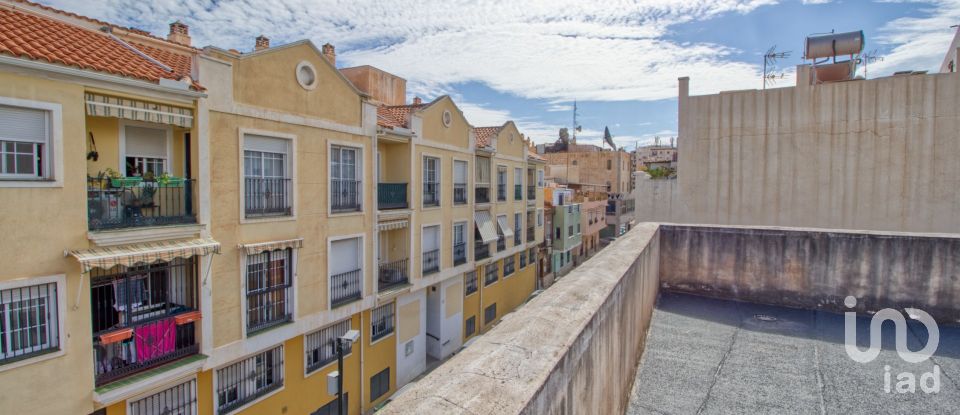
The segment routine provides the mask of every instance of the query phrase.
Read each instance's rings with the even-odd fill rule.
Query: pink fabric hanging
[[[144,325],[139,327],[134,330],[136,353],[139,362],[163,356],[173,352],[175,348],[176,326],[173,318],[169,318]]]

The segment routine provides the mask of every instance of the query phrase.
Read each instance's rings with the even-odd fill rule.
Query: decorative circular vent
[[[302,61],[297,65],[296,72],[296,78],[300,86],[308,90],[313,90],[317,85],[317,77],[315,68],[310,62]]]
[[[442,115],[442,122],[445,127],[450,127],[450,126],[452,122],[452,115],[449,110],[445,110]]]

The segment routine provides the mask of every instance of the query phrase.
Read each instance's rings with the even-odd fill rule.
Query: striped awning
[[[126,267],[142,264],[150,264],[162,261],[168,261],[178,258],[188,258],[193,256],[206,255],[213,253],[220,254],[220,243],[210,238],[200,238],[191,240],[154,242],[110,247],[103,247],[84,250],[75,250],[70,252],[81,264],[84,273],[94,268],[108,269],[118,265]]]
[[[405,228],[409,225],[407,220],[393,220],[395,221],[390,221],[378,223],[378,231],[385,231]]]
[[[477,229],[483,243],[489,243],[498,239],[498,238],[495,226],[492,221],[490,213],[487,211],[475,211],[475,220]]]
[[[303,240],[302,238],[293,239],[249,244],[243,244],[239,245],[239,248],[244,250],[246,255],[254,255],[269,251],[282,250],[290,248],[295,249],[301,248]]]
[[[193,109],[131,99],[115,97],[91,93],[85,93],[87,115],[93,116],[110,117],[172,125],[190,128],[193,123]]]
[[[499,216],[497,221],[499,225],[501,231],[506,238],[512,238],[514,235],[513,230],[509,226],[507,222],[507,216]]]

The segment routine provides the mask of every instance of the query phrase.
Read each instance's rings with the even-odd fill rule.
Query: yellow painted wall
[[[112,168],[122,175],[126,175],[126,166],[121,164],[119,152],[120,130],[123,121],[117,118],[86,116],[86,148],[85,153],[93,150],[90,134],[92,133],[96,143],[96,147],[99,157],[97,161],[87,160],[87,175],[96,178],[99,172],[105,172],[107,168]],[[172,154],[169,155],[170,175],[177,177],[185,177],[185,154],[184,147],[185,141],[184,136],[190,129],[175,127],[170,127],[172,140]],[[192,162],[193,172],[193,177],[196,177],[196,158]],[[153,124],[160,128],[168,128],[167,126],[160,124]],[[195,146],[191,155],[196,156]]]
[[[466,334],[466,320],[472,316],[476,316],[476,334],[485,332],[495,324],[504,315],[514,310],[525,302],[535,289],[536,279],[536,268],[534,264],[528,262],[525,267],[520,268],[519,254],[514,254],[515,270],[510,276],[504,277],[503,272],[503,259],[497,262],[499,280],[488,286],[484,285],[485,273],[484,266],[478,266],[476,269],[478,281],[478,292],[464,297],[463,304],[464,334]],[[484,323],[484,310],[493,303],[497,303],[497,317],[489,324]],[[474,336],[464,336],[464,341]]]
[[[387,336],[372,342],[370,322],[371,318],[371,311],[366,309],[363,313],[363,321],[367,323],[362,329],[361,340],[365,348],[364,352],[364,371],[362,379],[364,383],[363,394],[363,409],[367,410],[380,404],[396,391],[396,345],[398,333],[395,331]],[[390,368],[390,390],[375,401],[370,402],[370,378],[388,367]]]
[[[430,105],[418,112],[422,119],[422,127],[423,131],[421,135],[424,139],[458,147],[468,151],[472,151],[469,147],[469,133],[471,126],[451,98],[445,96],[438,99]],[[445,126],[442,121],[442,114],[448,110],[451,114],[451,123],[449,127]]]

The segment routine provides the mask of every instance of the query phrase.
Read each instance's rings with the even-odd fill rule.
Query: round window
[[[450,127],[450,126],[452,122],[452,115],[449,110],[445,110],[442,115],[442,122],[445,127]]]
[[[298,82],[303,89],[311,90],[315,88],[317,84],[317,79],[315,67],[310,62],[302,61],[297,65],[296,72],[296,77]]]

